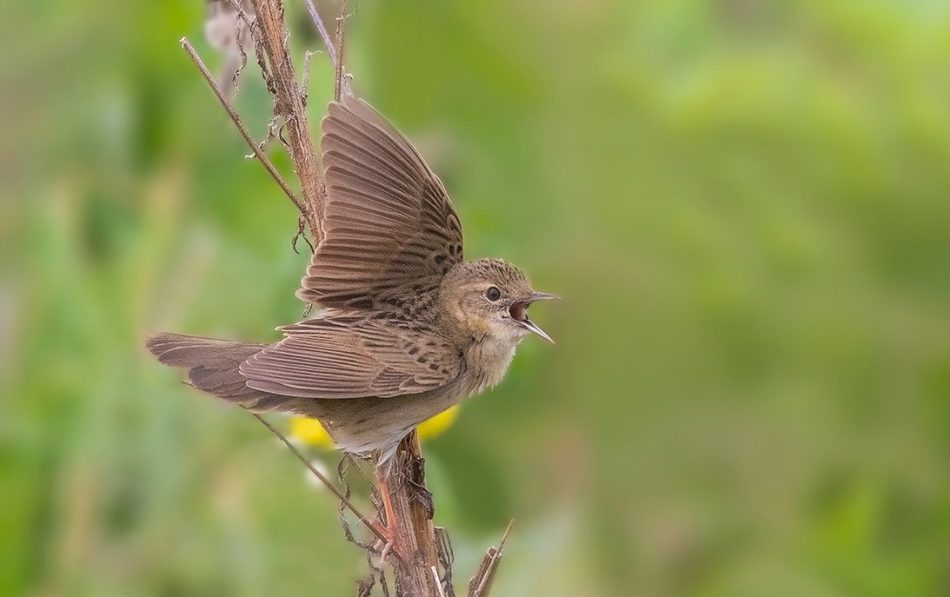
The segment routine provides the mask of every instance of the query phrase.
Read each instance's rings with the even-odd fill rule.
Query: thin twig
[[[273,138],[274,139],[277,135],[276,130],[279,128],[277,124],[278,117],[274,116],[268,123],[267,128],[267,132],[264,139],[258,144],[258,148],[263,152]]]
[[[338,510],[341,523],[346,540],[369,553],[376,553],[372,545],[359,541],[353,534],[349,522],[346,517],[346,511],[344,503],[341,500]],[[350,486],[345,476],[350,459],[349,455],[344,454],[337,468],[339,479],[343,486],[343,493],[348,500],[352,495]]]
[[[305,213],[314,239],[318,244],[323,237],[323,223],[325,203],[325,193],[319,161],[311,135],[307,115],[300,92],[293,63],[288,52],[287,41],[288,32],[284,23],[284,9],[281,0],[251,0],[256,16],[255,26],[260,30],[260,51],[266,56],[270,85],[274,98],[274,113],[284,118],[292,157],[301,187],[301,193],[307,209]]]
[[[258,146],[251,134],[218,85],[210,72],[187,38],[183,37],[180,41],[182,47],[187,53],[217,97],[255,156],[261,163],[279,186],[302,214],[306,214],[306,206],[296,196],[268,158]]]
[[[507,526],[498,547],[493,547],[489,549],[476,574],[471,581],[469,591],[469,597],[486,597],[494,579],[497,568],[502,556],[503,549],[512,529],[514,522],[513,518]]]
[[[309,247],[311,254],[314,253],[315,249],[313,245],[304,233],[306,225],[306,218],[302,214],[298,216],[298,229],[291,241],[291,247],[295,254],[299,254],[297,247],[297,240],[302,238]]]
[[[321,37],[329,55],[332,64],[336,69],[339,62],[333,43],[315,6],[312,0],[305,0],[305,3],[312,20]]]
[[[440,579],[436,566],[431,566],[430,570],[431,570],[435,583],[439,593],[439,597],[446,597],[445,592]]]
[[[346,0],[344,0],[341,10],[341,13],[337,20],[336,37],[336,48],[337,62],[334,64],[335,68],[334,91],[334,98],[338,103],[341,99],[341,94],[343,90],[344,78],[344,41],[347,4]]]
[[[335,71],[335,92],[334,97],[338,100],[341,95],[352,95],[350,79],[346,74],[344,66],[342,42],[335,44],[331,39],[327,29],[312,0],[305,0],[305,4],[315,27],[323,42]],[[345,20],[348,16],[346,3],[344,3],[340,18]],[[338,35],[340,25],[338,23]]]
[[[384,542],[388,542],[388,540],[355,506],[346,496],[342,493],[308,460],[299,451],[282,433],[275,428],[259,414],[251,412],[251,414],[259,421],[274,435],[307,467],[309,471],[323,483],[371,532]]]
[[[309,97],[309,81],[311,73],[312,61],[313,56],[319,52],[315,51],[306,51],[304,55],[304,62],[303,73],[300,92],[305,105],[307,104]]]
[[[448,532],[442,527],[435,527],[434,532],[437,543],[438,559],[443,571],[443,575],[441,582],[446,592],[447,597],[455,597],[455,593],[453,583],[454,552]]]

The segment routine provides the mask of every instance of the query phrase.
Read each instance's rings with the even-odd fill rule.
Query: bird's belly
[[[465,395],[465,389],[457,383],[452,383],[432,391],[413,395],[379,398],[375,397],[346,399],[315,399],[313,411],[310,415],[320,419],[338,448],[353,454],[368,455],[375,451],[386,451],[392,448],[419,424],[458,403]]]

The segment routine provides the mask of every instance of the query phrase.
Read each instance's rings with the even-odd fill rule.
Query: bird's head
[[[483,259],[457,265],[446,276],[442,283],[441,296],[445,310],[461,334],[472,337],[488,336],[498,341],[508,341],[515,344],[532,332],[553,343],[553,339],[528,317],[528,308],[534,301],[557,299],[556,295],[535,291],[521,270],[509,263],[499,259]]]

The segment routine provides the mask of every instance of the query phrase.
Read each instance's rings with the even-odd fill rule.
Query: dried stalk
[[[386,537],[356,508],[354,504],[327,479],[310,461],[306,459],[288,439],[261,416],[255,413],[250,413],[274,435],[303,463],[305,467],[333,493],[341,502],[348,509],[374,534],[382,541],[386,541]]]
[[[254,29],[259,29],[261,45],[266,56],[270,78],[273,85],[275,115],[284,118],[288,132],[291,154],[307,209],[305,215],[316,243],[323,237],[322,224],[324,213],[325,193],[317,155],[312,141],[302,95],[298,89],[295,71],[286,43],[288,36],[283,20],[284,10],[280,0],[251,0],[256,16]]]
[[[334,97],[335,101],[339,102],[343,93],[344,71],[343,65],[345,44],[344,43],[346,13],[346,2],[344,1],[342,13],[338,19],[336,33],[336,46],[337,62],[335,63],[334,92]]]
[[[305,4],[317,30],[328,52],[333,67],[337,68],[339,62],[337,56],[333,43],[330,38],[327,30],[312,0],[305,0]]]
[[[487,597],[491,589],[498,566],[501,560],[504,546],[510,534],[514,521],[513,519],[507,526],[498,547],[490,547],[481,563],[479,568],[469,583],[469,590],[468,597]]]
[[[323,42],[335,71],[335,91],[334,96],[338,101],[341,95],[348,95],[353,94],[349,80],[344,69],[342,35],[345,21],[347,17],[347,3],[344,1],[338,21],[336,45],[332,40],[312,0],[304,0],[305,4],[316,29]]]
[[[438,548],[438,559],[441,566],[441,585],[447,597],[455,597],[453,582],[454,553],[448,533],[443,527],[436,527],[435,532]]]
[[[301,213],[306,213],[306,207],[294,193],[263,151],[254,140],[251,134],[237,113],[228,100],[223,91],[215,81],[213,76],[208,69],[187,38],[183,37],[179,42],[199,70],[202,76],[214,92],[219,102],[228,114],[255,156]]]
[[[395,517],[395,549],[403,559],[394,563],[394,579],[397,595],[416,596],[438,596],[442,590],[441,585],[432,578],[431,569],[438,566],[438,549],[433,525],[425,503],[417,498],[419,490],[425,490],[424,478],[419,478],[417,463],[422,461],[421,448],[417,432],[413,431],[400,444],[390,466],[384,468],[382,474],[387,475],[385,486],[388,490]]]

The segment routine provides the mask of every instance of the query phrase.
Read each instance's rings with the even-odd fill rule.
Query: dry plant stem
[[[431,569],[432,577],[433,575],[434,582],[437,588],[439,597],[447,597],[441,583],[437,569],[434,565]]]
[[[312,59],[317,52],[315,51],[306,51],[304,57],[304,70],[301,85],[301,94],[306,105],[309,95],[309,81],[311,73]]]
[[[288,35],[283,22],[283,7],[280,0],[252,0],[256,15],[256,25],[260,28],[262,45],[269,65],[270,75],[273,81],[275,103],[274,114],[286,118],[291,154],[300,183],[307,209],[305,214],[313,236],[317,243],[323,237],[322,228],[324,209],[324,190],[317,157],[311,137],[302,96],[298,88],[294,68],[286,43]]]
[[[508,525],[497,548],[493,547],[489,549],[482,561],[479,568],[476,573],[470,581],[468,597],[487,597],[491,589],[499,563],[500,563],[504,546],[510,534],[514,521],[515,520],[511,520]]]
[[[336,69],[339,61],[336,54],[333,43],[330,38],[327,30],[312,0],[305,0],[305,4],[317,30],[328,52],[332,64]]]
[[[226,111],[257,159],[265,168],[271,176],[301,213],[306,213],[306,207],[294,193],[255,141],[237,113],[230,103],[222,90],[215,81],[213,76],[208,69],[187,38],[183,37],[180,41],[182,47],[189,56],[215,94],[219,102]]]
[[[317,469],[312,465],[282,433],[275,428],[261,416],[255,413],[250,413],[274,435],[307,467],[309,471],[323,483],[363,524],[381,540],[385,542],[387,539],[352,503],[346,496],[342,493]]]
[[[326,48],[332,64],[335,70],[335,97],[338,101],[341,94],[346,95],[352,94],[351,86],[343,65],[341,30],[342,25],[338,24],[337,34],[338,38],[336,46],[331,40],[328,32],[312,0],[305,0],[305,4],[313,22]],[[344,2],[339,19],[344,21],[347,16],[347,3]],[[340,48],[338,53],[336,47]]]
[[[344,0],[341,12],[341,16],[338,18],[336,32],[336,47],[337,61],[335,65],[334,97],[336,101],[340,102],[344,83],[344,48],[345,50],[344,38],[347,4],[346,0]]]
[[[437,544],[438,559],[441,565],[442,575],[440,581],[447,597],[455,597],[453,582],[454,553],[449,536],[445,529],[440,527],[435,527],[435,533]]]
[[[438,596],[441,592],[440,584],[433,580],[431,569],[438,566],[438,559],[434,528],[424,504],[419,500],[413,498],[415,490],[411,485],[412,478],[414,463],[421,458],[421,448],[417,432],[413,431],[401,443],[389,466],[378,472],[386,477],[381,485],[388,493],[395,519],[387,522],[393,532],[395,548],[402,559],[394,563],[396,595],[417,596]]]

